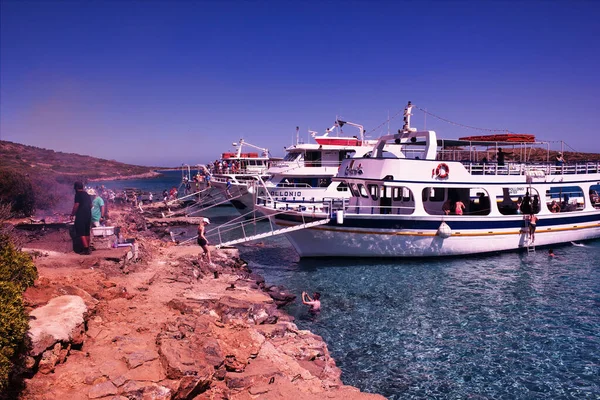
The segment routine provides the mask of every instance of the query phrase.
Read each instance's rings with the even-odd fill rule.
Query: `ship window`
[[[368,185],[370,195],[373,200],[378,200],[379,196],[379,189],[377,185],[369,184],[371,185]]]
[[[360,193],[359,192],[356,184],[355,183],[351,183],[350,186],[350,190],[353,196],[356,197],[360,197]]]
[[[286,154],[283,160],[284,161],[293,161],[301,154],[299,153],[295,153],[291,152],[291,153]]]
[[[600,208],[600,185],[593,185],[590,187],[589,194],[590,204],[596,208]]]
[[[571,212],[581,210],[585,207],[585,199],[582,188],[578,186],[555,186],[546,191],[546,203],[549,211],[554,213],[559,212]],[[590,201],[592,196],[590,192]]]
[[[360,190],[360,195],[365,198],[369,198],[368,193],[364,185],[362,184],[358,184],[359,192]]]
[[[343,181],[336,187],[336,190],[341,192],[342,191],[348,191],[348,186],[347,182]]]
[[[538,192],[535,188],[531,188],[526,186],[517,186],[513,187],[502,187],[502,194],[497,196],[496,200],[500,213],[505,215],[540,213],[540,208],[541,200]]]
[[[423,189],[422,196],[423,201],[436,202],[443,202],[445,199],[445,189],[443,188],[437,188],[429,187],[431,188],[427,188]]]
[[[406,202],[411,201],[413,200],[412,196],[412,192],[406,187],[394,187],[392,193],[392,197],[394,201],[402,201]]]

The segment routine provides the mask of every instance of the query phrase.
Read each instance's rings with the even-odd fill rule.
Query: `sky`
[[[600,152],[600,23],[600,1],[167,1],[54,1],[0,0],[0,139],[56,150],[149,166],[195,165],[216,159],[241,138],[280,157],[294,140],[297,125],[302,139],[307,140],[309,129],[323,132],[338,118],[363,125],[373,139],[388,132],[386,120],[401,111],[409,100],[420,108],[455,123],[451,124],[415,109],[412,126],[434,130],[445,139],[489,133],[465,128],[460,125],[532,134],[559,150],[561,140],[566,142],[565,150]],[[402,126],[401,114],[388,124],[393,132]],[[353,135],[358,132],[346,127],[345,133]]]

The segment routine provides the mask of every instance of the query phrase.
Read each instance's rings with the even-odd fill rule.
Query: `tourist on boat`
[[[320,310],[321,306],[320,297],[320,293],[318,292],[313,293],[313,297],[311,298],[307,293],[303,291],[302,294],[302,300],[303,304],[308,305],[311,307],[310,311],[315,312]]]
[[[452,209],[452,205],[450,199],[448,199],[443,203],[442,208],[442,209],[445,215],[449,215]]]
[[[210,252],[208,248],[208,241],[205,236],[205,226],[211,223],[208,218],[203,218],[198,227],[198,234],[197,241],[198,245],[202,248],[203,254],[199,258],[200,261],[203,257],[207,257],[208,263],[212,265],[211,257]]]
[[[560,205],[555,201],[557,200],[553,200],[550,206],[550,211],[553,213],[559,213],[561,210]]]
[[[465,206],[463,202],[461,200],[457,200],[455,204],[455,214],[458,215],[463,215],[463,211],[465,210]]]
[[[78,181],[74,183],[75,196],[73,208],[70,216],[74,219],[75,240],[78,248],[81,244],[81,254],[87,255],[91,254],[89,246],[90,244],[91,216],[91,211],[92,205],[90,197],[84,189],[83,183]]]
[[[556,165],[559,166],[563,166],[563,165],[565,162],[562,152],[559,152],[556,157]]]
[[[535,240],[535,232],[537,225],[538,217],[534,214],[532,213],[529,218],[529,235],[530,243],[533,244]]]
[[[521,208],[523,200],[523,197],[521,196],[519,196],[516,203],[517,209],[517,214],[521,214],[522,213]]]
[[[539,213],[540,210],[540,206],[539,197],[537,194],[533,196],[532,207],[533,213]]]
[[[530,214],[532,213],[531,198],[529,192],[530,191],[527,191],[521,205],[521,212],[526,215]]]
[[[504,166],[505,164],[505,156],[513,153],[505,153],[502,148],[499,148],[497,154],[497,162],[498,166]]]

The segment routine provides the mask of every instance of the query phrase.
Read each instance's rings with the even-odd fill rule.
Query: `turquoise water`
[[[239,246],[242,255],[253,270],[263,275],[268,283],[285,285],[300,297],[301,290],[322,292],[322,310],[319,315],[312,315],[299,303],[288,308],[299,326],[323,336],[343,373],[344,382],[370,392],[379,393],[391,399],[600,399],[600,241],[587,242],[581,246],[570,244],[555,248],[555,259],[548,258],[546,249],[539,248],[535,253],[505,253],[481,256],[433,260],[325,260],[313,259],[300,261],[285,237],[280,236],[254,244]],[[238,215],[232,207],[219,207],[205,213],[217,224]],[[184,237],[194,232],[181,227],[178,231]]]

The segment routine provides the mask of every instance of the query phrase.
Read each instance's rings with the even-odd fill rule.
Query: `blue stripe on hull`
[[[374,219],[369,216],[365,218],[354,218],[351,216],[345,216],[343,226],[350,228],[362,228],[399,230],[403,229],[412,230],[437,230],[442,220],[444,220],[451,226],[453,230],[467,230],[471,229],[486,230],[490,230],[516,228],[518,229],[525,226],[525,222],[522,215],[509,220],[504,220],[482,219],[483,217],[477,217],[477,220],[470,220],[474,217],[465,216],[464,219],[453,219],[440,216],[435,220],[410,219],[411,217],[400,219],[396,216],[392,219]],[[562,225],[570,225],[596,222],[600,222],[600,213],[596,213],[591,215],[565,216],[544,219],[544,216],[540,217],[537,224],[538,228],[543,227]],[[297,223],[303,223],[302,216],[283,214],[275,215],[276,221],[285,221]],[[310,222],[321,219],[305,216],[303,221]],[[339,226],[333,219],[328,225],[333,226]]]

